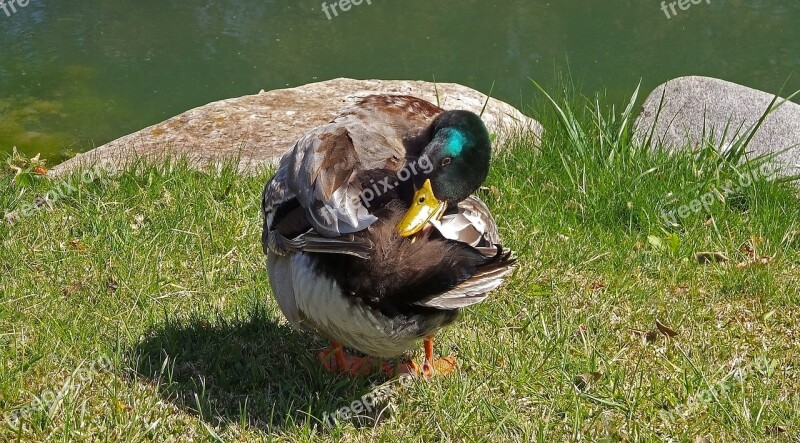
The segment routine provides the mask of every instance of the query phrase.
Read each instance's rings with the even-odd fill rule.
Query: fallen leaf
[[[751,247],[749,243],[745,243],[739,248],[740,252],[744,253],[750,257],[751,259],[756,257],[756,255],[755,250]]]
[[[576,336],[583,338],[585,338],[587,330],[588,330],[587,326],[584,324],[580,324],[577,329],[575,333]]]
[[[84,252],[88,249],[87,246],[77,239],[73,240],[72,239],[69,243],[74,249],[80,252]]]
[[[4,217],[6,220],[10,225],[14,225],[15,223],[19,218],[19,217],[16,212],[9,212],[11,213],[6,213]]]
[[[689,286],[685,284],[681,284],[683,285],[672,286],[669,290],[671,295],[684,295],[688,293],[689,291]]]
[[[50,201],[43,196],[40,195],[34,198],[34,205],[37,209],[41,209],[42,208],[46,205],[51,206]]]
[[[138,214],[134,216],[134,223],[131,223],[130,226],[132,230],[137,230],[141,228],[144,224],[146,218],[143,214]]]
[[[606,286],[602,279],[594,281],[590,286],[589,286],[591,290],[596,290],[605,288]]]
[[[766,433],[772,435],[781,434],[786,432],[786,428],[784,426],[778,425],[773,425],[775,426],[770,426],[766,427]]]
[[[696,259],[700,264],[719,263],[725,263],[729,261],[729,259],[724,253],[720,252],[697,252],[696,255]]]
[[[663,245],[662,241],[659,237],[651,235],[650,234],[647,238],[649,243],[655,248],[658,249],[662,249]]]
[[[68,297],[72,295],[74,293],[79,291],[83,288],[83,284],[80,282],[72,282],[67,286],[63,288],[62,289],[62,294],[64,297]]]
[[[598,372],[588,372],[574,377],[573,382],[576,388],[583,391],[593,383],[601,379],[602,378],[602,374]]]
[[[755,260],[741,262],[736,265],[737,269],[744,269],[753,266],[766,266],[771,263],[775,256],[768,256],[764,257],[753,259]]]
[[[671,338],[680,335],[675,331],[669,327],[660,322],[661,321],[656,320],[656,325],[659,331],[663,334]]]
[[[118,282],[114,279],[110,277],[109,276],[106,283],[108,291],[113,294],[117,291],[118,287]]]

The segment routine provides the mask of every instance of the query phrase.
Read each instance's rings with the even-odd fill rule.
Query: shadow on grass
[[[225,318],[220,316],[212,323],[205,319],[180,320],[169,318],[158,328],[154,330],[128,353],[136,380],[155,386],[165,400],[215,426],[225,427],[232,424],[258,428],[268,432],[285,428],[307,427],[318,430],[324,429],[323,413],[330,414],[373,390],[375,385],[387,380],[379,377],[351,379],[324,373],[314,355],[325,346],[319,338],[292,330],[288,325],[279,325],[261,306],[257,306],[244,317]],[[371,415],[356,424],[373,426],[381,408],[376,408]]]

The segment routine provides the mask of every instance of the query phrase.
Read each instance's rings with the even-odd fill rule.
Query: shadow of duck
[[[180,319],[169,317],[127,352],[135,380],[155,386],[163,399],[217,427],[236,425],[259,428],[267,432],[285,428],[309,427],[320,431],[334,423],[330,416],[375,392],[377,386],[387,382],[387,377],[379,375],[368,378],[347,379],[323,372],[319,363],[312,357],[325,345],[310,334],[297,333],[287,325],[279,324],[263,305],[257,305],[244,315],[228,316],[218,315],[213,321],[203,318]],[[349,420],[357,426],[373,426],[388,416],[387,399],[382,398],[384,404],[378,403]]]

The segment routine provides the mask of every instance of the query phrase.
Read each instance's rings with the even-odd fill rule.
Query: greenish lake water
[[[713,76],[776,93],[791,74],[787,89],[800,90],[800,0],[703,1],[668,19],[659,0],[580,1],[576,0],[372,0],[350,9],[324,12],[321,0],[193,0],[85,0],[81,1],[31,0],[8,15],[0,7],[0,152],[16,147],[30,155],[40,152],[52,163],[211,101],[338,77],[432,80],[461,83],[488,93],[494,82],[494,96],[518,106],[529,105],[535,96],[529,77],[552,89],[558,85],[556,74],[570,72],[586,94],[605,89],[612,100],[623,100],[642,79],[644,93],[670,78],[692,74]]]

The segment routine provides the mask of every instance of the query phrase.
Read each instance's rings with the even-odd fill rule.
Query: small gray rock
[[[653,144],[662,143],[668,149],[697,148],[702,144],[703,134],[719,146],[725,146],[747,134],[767,109],[775,95],[714,78],[692,76],[674,79],[656,88],[645,101],[642,112],[634,124],[635,136],[640,143],[646,141],[654,125]],[[800,105],[780,99],[775,104],[784,103],[769,115],[747,148],[749,158],[791,148],[776,158],[782,174],[794,174],[800,172]],[[727,124],[729,133],[722,139]]]
[[[111,161],[113,165],[119,166],[136,159],[156,161],[169,157],[186,157],[197,167],[218,165],[230,158],[240,158],[239,170],[243,172],[257,171],[262,166],[276,163],[301,135],[312,128],[331,121],[341,109],[353,104],[358,98],[372,94],[392,94],[411,95],[436,103],[436,90],[443,109],[464,109],[480,113],[488,97],[475,90],[456,84],[436,84],[420,81],[395,81],[336,79],[288,89],[277,90],[210,103],[111,142],[64,162],[50,171],[55,175],[87,167],[102,161]],[[482,117],[490,131],[497,136],[495,145],[501,145],[518,131],[530,131],[536,141],[541,134],[542,126],[508,104],[490,98]]]

